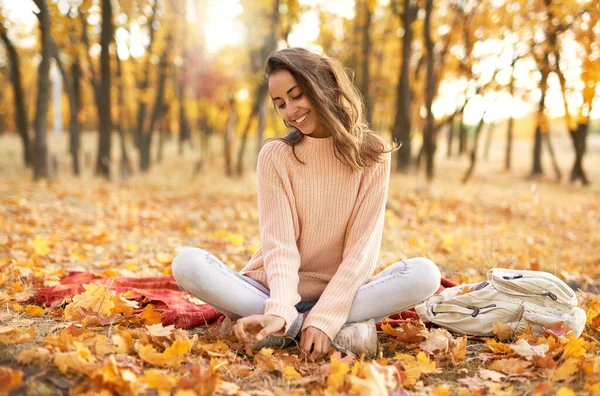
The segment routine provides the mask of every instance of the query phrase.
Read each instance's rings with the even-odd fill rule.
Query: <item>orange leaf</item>
[[[462,288],[461,288],[459,292],[456,294],[457,296],[467,294],[471,292],[475,291],[475,286],[466,286]]]
[[[497,322],[497,323],[493,325],[493,333],[497,336],[500,341],[505,341],[513,337],[514,336],[514,332],[511,327],[501,322]]]
[[[0,367],[0,394],[7,394],[12,390],[18,387],[23,383],[22,378],[23,374],[22,370],[15,370],[11,368],[7,367]]]
[[[154,325],[160,323],[161,323],[161,317],[160,313],[154,310],[154,306],[153,304],[149,304],[144,307],[143,311],[139,314],[139,318],[143,321],[144,324],[149,325]]]
[[[557,336],[566,336],[571,330],[571,329],[567,327],[563,327],[564,321],[560,321],[555,323],[549,328],[544,328],[544,330],[547,334],[551,334]]]
[[[386,323],[382,325],[381,326],[381,330],[391,336],[396,337],[400,335],[397,331],[394,330],[390,324]]]
[[[460,361],[465,359],[466,355],[467,336],[455,339],[452,341],[451,352],[454,361]]]

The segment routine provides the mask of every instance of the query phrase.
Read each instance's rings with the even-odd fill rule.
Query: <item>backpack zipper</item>
[[[520,292],[525,294],[536,295],[542,297],[550,297],[553,301],[557,301],[558,297],[553,293],[548,291],[543,293],[535,293],[520,286],[514,283],[510,282],[510,280],[525,278],[527,279],[544,278],[542,277],[526,277],[521,274],[513,276],[502,276],[502,277],[495,275],[494,277],[498,284],[499,284],[515,291]],[[561,289],[571,298],[573,297],[573,294],[558,282],[552,282],[556,285]]]

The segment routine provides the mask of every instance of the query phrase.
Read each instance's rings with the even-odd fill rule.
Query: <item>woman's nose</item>
[[[288,119],[291,121],[293,121],[295,116],[297,115],[296,112],[297,114],[296,106],[294,105],[288,104],[286,108],[287,112]]]

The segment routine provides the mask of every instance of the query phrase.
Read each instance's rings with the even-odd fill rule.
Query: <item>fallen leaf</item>
[[[490,367],[494,370],[502,372],[509,375],[516,374],[521,374],[527,367],[531,366],[531,362],[523,360],[516,358],[510,358],[506,359],[502,359],[494,361]]]
[[[9,367],[0,367],[0,394],[7,394],[14,389],[18,387],[23,383],[22,379],[23,375],[23,371],[16,369],[16,370]]]
[[[142,320],[144,324],[149,325],[154,325],[160,323],[161,323],[161,317],[160,313],[154,310],[154,306],[153,304],[149,304],[144,307],[144,308],[140,314],[139,313],[139,318]]]
[[[302,375],[297,372],[294,367],[287,365],[289,366],[285,366],[283,370],[283,377],[286,378],[291,379],[295,379],[302,378]]]
[[[520,339],[514,344],[509,347],[519,355],[526,358],[526,359],[531,360],[535,356],[544,357],[549,348],[547,344],[534,345],[536,346],[530,345],[525,339]]]
[[[484,369],[482,367],[479,371],[479,373],[480,377],[485,380],[491,380],[497,382],[502,382],[506,377],[507,376],[503,374],[496,371]]]
[[[579,359],[574,358],[570,358],[560,365],[554,372],[554,378],[560,381],[568,381],[574,379],[573,377],[579,370]]]
[[[562,387],[558,389],[555,396],[576,396],[576,393],[571,389],[567,387],[563,386]]]
[[[139,381],[144,383],[148,388],[162,390],[170,390],[177,384],[177,380],[171,375],[165,372],[155,369],[144,370],[144,376],[139,377]]]
[[[50,246],[50,242],[49,240],[42,237],[37,236],[31,243],[33,248],[35,252],[38,256],[47,256],[51,250]]]
[[[34,305],[30,305],[26,306],[24,311],[28,314],[32,316],[39,316],[44,315],[46,311],[41,307]]]
[[[574,357],[578,357],[583,356],[586,352],[586,342],[582,338],[578,338],[573,335],[568,335],[568,341],[564,348],[564,358]]]
[[[148,331],[149,334],[154,337],[170,337],[175,327],[174,325],[166,326],[168,327],[163,327],[162,323],[157,323],[159,324],[151,325],[147,325],[145,326]]]
[[[350,371],[350,367],[346,364],[342,363],[335,359],[332,359],[330,366],[330,371],[328,375],[326,380],[327,386],[327,391],[334,394],[344,385],[345,379],[346,374]]]
[[[466,356],[467,337],[465,336],[452,340],[450,352],[454,361],[460,361],[464,360]]]
[[[444,352],[448,351],[449,346],[452,339],[452,335],[445,329],[440,328],[436,328],[428,332],[422,330],[421,334],[427,339],[419,344],[420,349],[431,354],[438,352],[436,351]]]
[[[0,332],[0,343],[9,344],[16,344],[24,342],[29,340],[35,338],[36,334],[35,329],[31,328],[27,330],[23,330],[14,328],[7,331]]]
[[[73,297],[73,305],[99,314],[103,316],[110,316],[115,305],[112,299],[114,293],[100,285],[91,283],[89,284],[83,284],[85,292],[78,294]]]
[[[510,339],[514,336],[514,332],[512,328],[509,326],[501,322],[497,322],[497,323],[493,325],[493,333],[497,336],[500,341],[505,341]]]
[[[25,350],[20,352],[17,358],[18,362],[22,364],[30,364],[34,362],[44,361],[49,358],[50,354],[49,350],[45,348],[38,347],[33,349]]]

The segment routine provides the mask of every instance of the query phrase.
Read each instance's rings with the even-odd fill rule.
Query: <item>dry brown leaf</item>
[[[498,371],[489,370],[482,368],[479,371],[479,373],[480,377],[485,380],[491,380],[497,382],[502,382],[506,376],[507,375],[497,372]]]
[[[529,360],[530,360],[535,356],[544,357],[549,348],[547,344],[534,345],[536,346],[530,345],[525,339],[519,339],[514,345],[510,345],[510,348],[514,351],[519,355]]]
[[[510,339],[514,336],[514,332],[512,328],[509,326],[501,322],[497,322],[497,323],[493,325],[493,333],[497,336],[500,341],[505,341]]]
[[[33,349],[25,350],[20,352],[17,358],[18,362],[22,364],[30,364],[35,362],[44,361],[48,359],[50,355],[50,351],[45,348],[38,347]]]
[[[453,340],[452,335],[445,329],[439,328],[435,328],[428,332],[423,330],[420,334],[427,338],[426,340],[419,344],[420,349],[431,354],[438,352],[448,352],[450,343]]]
[[[494,361],[490,367],[495,371],[499,371],[503,373],[511,375],[516,374],[523,374],[524,370],[531,366],[531,362],[524,360],[516,358],[509,358],[507,359],[502,359]]]

